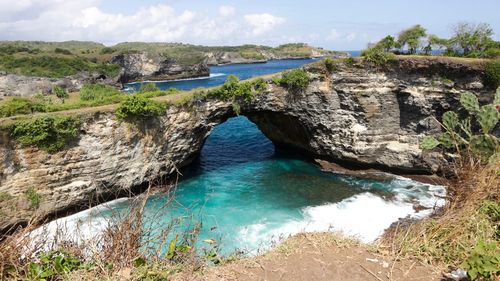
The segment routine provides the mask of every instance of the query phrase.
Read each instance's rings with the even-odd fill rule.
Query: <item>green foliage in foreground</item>
[[[36,191],[33,187],[30,187],[25,193],[26,198],[29,200],[30,204],[29,208],[33,210],[39,208],[41,201],[41,197]]]
[[[395,60],[395,55],[392,53],[386,52],[378,48],[370,48],[368,49],[363,51],[361,55],[363,56],[365,62],[378,66],[383,66],[389,63],[390,62]]]
[[[144,120],[158,116],[165,112],[166,108],[166,105],[144,97],[136,95],[133,95],[126,98],[115,111],[115,115],[119,118],[117,119],[135,121]]]
[[[431,137],[426,137],[421,144],[421,149],[432,149],[440,145],[448,149],[453,148],[460,153],[461,148],[465,147],[471,151],[476,155],[483,159],[487,159],[500,151],[500,143],[497,137],[490,133],[493,128],[497,125],[500,115],[495,105],[500,103],[500,87],[496,93],[494,102],[480,107],[477,97],[473,94],[468,92],[461,94],[460,102],[464,108],[468,111],[469,116],[461,120],[456,112],[450,111],[443,114],[442,119],[442,126],[447,131],[437,138]],[[473,132],[471,124],[473,121],[477,122],[481,128],[481,132]]]
[[[75,117],[59,117],[44,116],[33,119],[20,121],[13,125],[12,136],[23,145],[34,146],[49,152],[55,152],[61,150],[67,144],[78,136],[79,130],[81,123],[80,119]]]
[[[488,62],[485,67],[485,84],[486,84],[491,87],[494,88],[500,87],[500,60],[494,60],[489,62]]]
[[[60,280],[57,278],[76,270],[83,269],[88,269],[92,267],[92,264],[85,263],[84,261],[73,255],[67,252],[63,251],[52,251],[46,252],[40,254],[37,262],[31,262],[28,267],[28,277],[32,280]]]
[[[489,279],[500,273],[500,247],[499,249],[496,242],[488,243],[480,239],[469,257],[463,262],[462,266],[466,271],[471,280],[485,279]]]
[[[274,82],[286,88],[293,93],[299,93],[305,90],[309,84],[309,75],[305,70],[301,69],[295,69],[293,70],[285,71],[280,79],[275,79]]]

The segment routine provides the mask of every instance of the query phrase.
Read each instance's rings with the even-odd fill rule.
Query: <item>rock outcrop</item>
[[[190,65],[182,65],[172,59],[157,55],[155,55],[145,52],[134,52],[117,55],[110,62],[121,66],[123,70],[120,80],[121,83],[126,83],[138,81],[143,81],[147,80],[152,81],[171,80],[188,78],[205,77],[209,76],[210,72],[208,66],[204,63],[198,63]]]
[[[291,93],[269,81],[267,90],[241,108],[241,114],[248,116],[277,147],[298,149],[310,155],[321,158],[371,167],[418,172],[431,172],[441,169],[446,162],[439,152],[423,152],[418,145],[425,135],[440,132],[437,121],[443,112],[458,107],[459,93],[470,89],[482,97],[491,98],[490,91],[481,85],[482,65],[443,62],[432,59],[403,59],[385,68],[372,68],[363,64],[343,65],[332,75],[315,66],[309,67],[311,83],[303,93]],[[87,207],[98,199],[107,200],[123,194],[132,188],[174,175],[178,169],[188,164],[197,156],[206,138],[214,127],[235,114],[231,102],[200,99],[192,101],[190,107],[171,107],[159,118],[137,126],[118,121],[111,112],[89,113],[82,116],[84,122],[80,138],[63,151],[53,154],[29,147],[22,147],[9,138],[6,132],[0,135],[0,193],[5,195],[0,203],[0,229],[26,222],[33,212],[44,216]],[[41,197],[41,206],[36,210],[30,209],[26,191],[32,186]]]
[[[222,51],[216,52],[206,52],[204,62],[209,65],[223,65],[234,64],[257,63],[264,63],[270,60],[302,59],[306,59],[319,58],[327,56],[335,58],[346,58],[351,56],[347,53],[341,52],[326,52],[328,51],[321,52],[317,49],[312,48],[308,54],[298,55],[290,55],[280,54],[276,52],[263,50],[256,53],[252,54],[252,56],[245,56],[239,52]]]

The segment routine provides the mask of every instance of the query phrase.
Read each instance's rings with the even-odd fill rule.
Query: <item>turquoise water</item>
[[[255,253],[260,249],[266,249],[280,239],[301,231],[323,231],[334,230],[357,236],[367,242],[376,238],[382,231],[399,218],[416,215],[412,205],[416,201],[433,205],[439,200],[433,195],[443,190],[404,179],[377,181],[337,175],[321,171],[318,167],[299,157],[276,153],[272,144],[247,117],[235,117],[216,127],[206,142],[199,157],[184,174],[174,191],[155,195],[148,200],[145,209],[145,228],[152,231],[152,236],[160,235],[162,230],[172,227],[164,240],[167,244],[176,234],[196,231],[198,240],[197,245],[200,249],[213,247],[203,241],[208,239],[215,240],[220,251],[225,254],[241,251],[245,253]],[[97,216],[107,217],[113,212],[127,209],[128,201],[111,204],[112,212],[107,208]],[[96,212],[85,215],[95,219]]]
[[[422,184],[403,178],[379,181],[350,177],[324,172],[310,162],[297,156],[277,153],[272,143],[246,117],[235,117],[216,127],[208,138],[197,160],[186,170],[182,171],[183,175],[175,189],[169,193],[155,194],[146,203],[144,215],[144,226],[152,236],[159,236],[166,229],[169,235],[162,235],[166,244],[178,234],[191,233],[198,238],[197,245],[199,249],[214,247],[203,241],[210,239],[216,241],[216,245],[223,254],[239,251],[254,254],[260,249],[266,249],[283,238],[302,231],[337,231],[356,237],[365,242],[371,242],[381,235],[383,231],[400,218],[409,217],[419,218],[431,214],[432,208],[444,205],[443,196],[447,193],[443,187]],[[41,238],[47,243],[57,240],[84,241],[96,241],[109,224],[111,214],[123,213],[130,205],[129,200],[118,200],[47,224]],[[213,68],[225,75],[232,72],[244,79],[252,76],[279,71],[305,63],[307,59],[288,61],[272,61],[266,64],[259,64],[224,66]],[[200,83],[222,83],[225,78],[221,76],[216,79],[180,81],[186,87],[198,87]],[[414,209],[417,204],[429,208],[418,212]],[[161,87],[179,86],[173,82],[168,82]],[[55,237],[62,232],[68,233],[65,238]],[[56,231],[64,225],[67,231]],[[158,247],[158,241],[149,245]]]
[[[237,76],[242,80],[258,76],[280,72],[289,69],[296,68],[308,63],[318,60],[319,59],[299,59],[295,60],[271,60],[265,63],[251,64],[241,64],[217,66],[210,66],[210,77],[183,80],[156,82],[156,84],[160,89],[165,90],[171,88],[175,88],[183,90],[188,90],[201,87],[212,87],[222,85],[226,79],[228,75],[232,74]],[[137,90],[141,87],[142,83],[131,83],[124,86],[129,90]]]

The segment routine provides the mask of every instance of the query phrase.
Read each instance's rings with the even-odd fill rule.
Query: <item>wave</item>
[[[399,178],[393,181],[395,188],[391,190],[396,194],[393,198],[387,199],[373,193],[367,192],[355,195],[340,202],[316,206],[305,207],[301,210],[303,218],[299,220],[290,220],[280,225],[274,225],[263,220],[239,230],[240,244],[245,245],[250,249],[267,248],[292,235],[302,232],[324,232],[328,231],[337,232],[357,239],[365,243],[370,243],[376,240],[394,223],[403,218],[414,218],[419,219],[431,215],[435,208],[444,207],[446,190],[443,186],[436,186],[418,183],[404,178]],[[425,208],[415,208],[417,204]],[[251,250],[251,254],[258,253]]]

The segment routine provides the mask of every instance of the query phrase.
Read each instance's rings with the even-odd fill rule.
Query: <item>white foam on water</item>
[[[302,232],[318,232],[333,231],[342,233],[348,236],[356,238],[365,243],[371,243],[377,239],[395,222],[404,218],[423,218],[430,215],[435,209],[445,206],[446,187],[423,184],[401,177],[397,177],[390,184],[394,198],[387,199],[370,192],[361,193],[337,203],[306,207],[302,209],[303,220],[291,220],[278,226],[261,221],[254,225],[248,226],[238,232],[241,238],[241,244],[252,244],[247,247],[253,249],[260,247],[268,248],[272,244],[278,243],[284,238]],[[250,253],[256,254],[255,250]],[[425,208],[414,208],[420,206]]]
[[[213,77],[217,77],[224,76],[227,74],[223,73],[211,73],[209,77],[212,78]]]
[[[127,197],[102,204],[84,211],[62,218],[50,222],[39,227],[27,234],[29,238],[29,242],[26,246],[26,251],[31,251],[37,248],[40,251],[47,251],[53,248],[61,242],[69,243],[73,243],[77,245],[93,246],[98,247],[103,233],[111,225],[111,220],[102,215],[105,210],[111,210],[117,204],[127,201]]]

